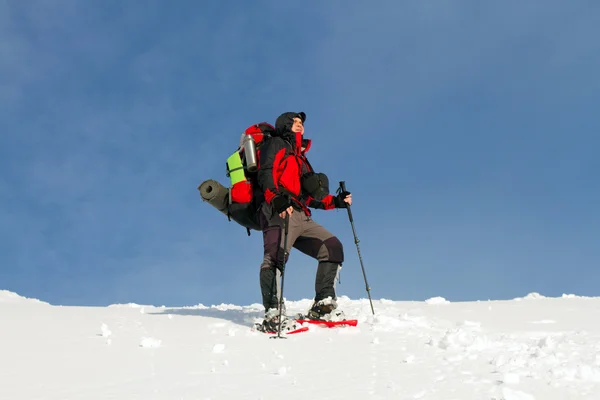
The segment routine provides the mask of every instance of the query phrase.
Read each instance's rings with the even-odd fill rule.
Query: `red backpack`
[[[251,229],[260,231],[261,229],[258,217],[259,208],[264,200],[264,196],[257,182],[257,177],[260,166],[260,149],[276,129],[265,121],[248,127],[242,134],[239,147],[227,160],[227,175],[231,181],[231,186],[229,190],[229,218],[247,228],[249,235]]]

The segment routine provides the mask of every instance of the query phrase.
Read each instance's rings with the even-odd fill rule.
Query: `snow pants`
[[[288,240],[286,248],[289,254],[292,247],[317,260],[318,264],[315,282],[315,301],[329,297],[336,298],[335,287],[335,281],[340,267],[344,260],[343,247],[339,239],[304,213],[304,211],[295,209],[289,219]],[[266,312],[269,308],[278,308],[280,296],[280,277],[284,263],[284,242],[285,238],[284,221],[278,214],[273,213],[270,205],[263,203],[259,215],[260,220],[263,231],[264,257],[260,267],[260,283],[263,303]]]

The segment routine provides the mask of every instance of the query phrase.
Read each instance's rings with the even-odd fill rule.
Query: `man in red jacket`
[[[259,218],[263,229],[264,257],[260,270],[260,283],[265,313],[264,325],[275,330],[279,323],[279,277],[284,261],[284,235],[283,230],[286,214],[289,215],[288,242],[285,248],[289,250],[293,247],[305,254],[319,261],[316,275],[314,304],[309,312],[309,317],[316,319],[331,319],[334,314],[338,318],[344,315],[339,311],[332,313],[336,308],[335,280],[344,258],[342,243],[336,237],[312,219],[309,208],[323,209],[346,208],[348,204],[352,204],[352,196],[348,191],[335,196],[329,194],[327,177],[314,171],[305,156],[311,145],[311,141],[303,137],[306,117],[305,113],[286,112],[278,117],[275,124],[276,130],[271,139],[261,148],[258,181],[260,187],[264,192],[265,201],[262,205]]]

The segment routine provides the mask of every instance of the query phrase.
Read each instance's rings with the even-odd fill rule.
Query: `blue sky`
[[[226,183],[225,160],[237,146],[241,131],[254,122],[272,121],[283,111],[306,111],[306,136],[314,140],[308,159],[334,183],[344,179],[354,198],[353,214],[373,298],[420,300],[439,295],[453,301],[515,298],[535,291],[551,297],[563,294],[599,295],[600,179],[600,78],[600,5],[593,1],[471,2],[366,2],[204,1],[133,1],[0,1],[0,288],[56,304],[99,305],[128,302],[163,305],[260,303],[258,272],[262,254],[260,234],[247,232],[201,200],[196,187],[207,178]],[[367,295],[346,211],[315,211],[315,219],[341,238],[347,254],[337,294],[360,299]],[[285,287],[286,298],[312,298],[316,265],[312,259],[292,251]]]

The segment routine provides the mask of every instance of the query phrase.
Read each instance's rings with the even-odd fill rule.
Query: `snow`
[[[155,348],[160,347],[161,343],[161,340],[149,337],[143,337],[141,340],[140,346],[142,347],[151,348]]]
[[[347,315],[359,319],[358,327],[331,329],[310,325],[308,332],[276,339],[251,330],[252,323],[260,319],[262,311],[259,304],[243,306],[227,304],[173,308],[131,304],[102,307],[74,307],[56,306],[0,290],[0,399],[152,399],[156,400],[275,399],[472,399],[505,400],[600,399],[600,299],[570,295],[553,298],[534,293],[512,300],[451,303],[440,297],[421,302],[400,302],[387,299],[374,300],[376,316],[372,315],[368,300],[342,297],[337,302]],[[288,313],[305,312],[311,304],[311,299],[287,302]]]
[[[425,302],[428,304],[447,304],[450,302],[448,301],[442,297],[435,297],[433,298],[427,299]]]
[[[32,303],[45,304],[49,304],[36,299],[28,298],[21,296],[16,293],[5,290],[0,290],[0,303],[18,303],[16,302],[22,303],[27,302]]]

